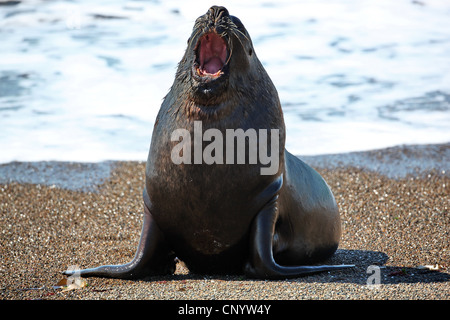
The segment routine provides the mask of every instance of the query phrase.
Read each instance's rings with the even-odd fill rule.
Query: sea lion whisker
[[[231,27],[232,30],[235,31],[239,32],[241,35],[245,37],[247,41],[251,41],[250,40],[239,28],[231,19],[229,22],[229,23]]]
[[[226,66],[229,62],[230,62],[233,51],[233,47],[232,42],[231,40],[228,40],[228,47],[229,51],[228,53],[228,57],[225,63]]]
[[[244,49],[245,46],[242,39],[236,34],[234,32],[233,35],[235,35],[236,39],[240,42],[241,45]]]
[[[219,10],[221,11],[216,11],[215,14],[215,18],[214,22],[216,23],[220,20],[218,19],[221,19],[224,12],[225,11]]]
[[[190,38],[192,40],[196,38],[200,33],[201,30],[197,30]]]
[[[240,34],[246,39],[244,40],[250,41],[248,37],[241,31],[237,28],[236,28],[232,30],[235,31],[236,31]]]

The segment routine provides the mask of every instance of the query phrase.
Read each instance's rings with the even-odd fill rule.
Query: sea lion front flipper
[[[256,216],[251,228],[250,237],[250,247],[249,260],[245,267],[245,273],[250,277],[256,278],[277,279],[293,278],[308,274],[326,271],[336,270],[354,267],[354,265],[329,265],[307,266],[282,266],[275,262],[273,254],[273,237],[275,230],[275,226],[278,216],[278,210],[277,205],[278,195],[275,195]]]
[[[144,215],[143,224],[140,241],[134,258],[131,262],[121,265],[106,265],[88,269],[64,271],[63,274],[70,275],[76,274],[82,277],[97,277],[127,279],[141,279],[155,275],[172,274],[175,270],[175,257],[171,252],[164,238],[164,235],[154,221],[152,216],[146,204],[144,204]]]

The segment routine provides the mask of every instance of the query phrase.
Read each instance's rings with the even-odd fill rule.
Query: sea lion
[[[67,272],[68,276],[78,271],[82,277],[92,276],[131,279],[141,279],[149,276],[174,273],[175,256],[184,261],[190,271],[197,273],[229,274],[244,273],[251,277],[266,279],[290,278],[322,271],[348,268],[352,265],[304,265],[317,263],[331,256],[338,247],[341,231],[339,211],[331,190],[321,176],[305,163],[285,150],[285,126],[277,90],[256,55],[250,36],[240,20],[229,14],[226,8],[214,6],[196,20],[186,51],[178,67],[173,85],[163,102],[155,122],[146,168],[145,188],[143,193],[144,207],[144,218],[141,237],[134,259],[128,263]],[[223,137],[239,140],[241,144],[223,144]],[[275,170],[269,171],[267,157],[271,154]],[[226,161],[218,156],[225,152]],[[252,139],[259,133],[256,144]],[[255,154],[261,157],[255,162]]]

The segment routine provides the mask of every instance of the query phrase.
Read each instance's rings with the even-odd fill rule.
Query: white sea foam
[[[0,162],[52,160],[89,162],[107,160],[146,160],[154,121],[162,100],[172,84],[177,64],[184,52],[194,21],[210,7],[210,1],[107,1],[24,1],[16,6],[0,6]],[[227,1],[227,9],[242,20],[251,35],[257,54],[277,87],[284,111],[287,130],[287,148],[294,154],[311,155],[366,150],[405,144],[442,143],[450,140],[450,2],[445,0],[385,0],[351,1],[327,0],[261,2],[253,1]]]

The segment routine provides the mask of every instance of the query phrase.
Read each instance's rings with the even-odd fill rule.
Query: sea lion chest
[[[270,183],[271,177],[260,175],[260,165],[247,163],[239,164],[235,162],[227,164],[226,157],[226,131],[217,129],[223,134],[223,148],[216,148],[216,152],[223,152],[223,161],[218,163],[207,163],[206,154],[200,160],[195,158],[196,147],[194,135],[199,133],[193,131],[191,126],[187,131],[191,137],[190,144],[188,149],[191,154],[190,163],[177,163],[173,157],[173,151],[181,141],[171,139],[174,132],[181,128],[174,125],[155,127],[146,168],[146,190],[151,202],[150,211],[156,222],[171,243],[182,252],[203,255],[217,255],[242,245],[245,241],[251,222],[260,208],[254,206],[253,198]],[[201,148],[202,152],[211,143],[203,141]],[[233,152],[237,153],[238,146],[234,145]],[[208,128],[204,126],[201,131],[202,135]],[[248,148],[248,139],[245,147]]]

